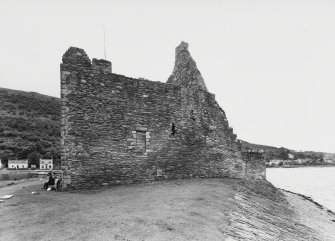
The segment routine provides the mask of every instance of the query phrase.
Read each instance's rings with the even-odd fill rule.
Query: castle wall
[[[249,150],[250,151],[246,151],[242,152],[242,157],[246,164],[245,173],[247,177],[249,177],[259,179],[265,179],[266,177],[266,169],[265,160],[262,152]]]
[[[245,173],[245,164],[242,160],[235,134],[229,126],[225,114],[216,102],[213,94],[203,90],[178,86],[145,80],[132,79],[125,76],[109,73],[103,65],[99,70],[99,65],[92,65],[88,63],[88,58],[83,50],[73,48],[63,59],[61,66],[62,128],[62,161],[65,183],[76,188],[92,188],[108,184],[136,183],[164,179],[200,177],[242,177]]]

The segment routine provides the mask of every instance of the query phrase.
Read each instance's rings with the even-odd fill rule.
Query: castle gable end
[[[208,91],[202,76],[200,72],[197,67],[196,63],[191,56],[190,52],[188,50],[188,43],[183,42],[176,48],[175,59],[175,64],[172,75],[168,79],[167,83],[177,85],[188,88],[199,89],[206,91]]]

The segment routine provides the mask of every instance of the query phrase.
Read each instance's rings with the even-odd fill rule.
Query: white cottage
[[[279,166],[279,164],[283,162],[283,160],[279,160],[275,159],[274,160],[270,160],[269,163],[270,166]]]
[[[53,169],[53,160],[51,159],[40,159],[40,169]]]
[[[292,160],[294,159],[294,155],[290,153],[288,153],[288,158]]]
[[[27,169],[28,167],[28,160],[8,160],[8,168],[11,169]]]

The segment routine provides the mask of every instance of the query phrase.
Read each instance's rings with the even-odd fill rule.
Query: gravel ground
[[[335,228],[334,215],[300,196],[290,193],[282,193],[267,183],[246,182],[235,179],[201,179],[160,182],[123,186],[116,186],[87,191],[57,192],[46,192],[41,189],[43,182],[38,179],[29,179],[24,182],[20,181],[11,185],[0,187],[0,196],[7,194],[14,194],[12,198],[0,203],[0,240],[142,240],[253,240],[257,241],[286,240],[315,240],[326,241],[335,240],[334,232]],[[38,191],[34,196],[31,191]]]

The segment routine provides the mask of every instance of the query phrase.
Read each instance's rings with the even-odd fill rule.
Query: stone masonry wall
[[[204,81],[202,76],[196,65],[196,63],[193,59],[188,50],[188,43],[182,42],[176,49],[175,65],[172,74],[167,81],[168,84],[173,84],[182,86],[187,88],[189,87],[194,88],[198,88],[207,91],[207,88]]]
[[[165,179],[201,177],[245,177],[245,163],[242,159],[239,144],[233,131],[230,127],[224,112],[217,103],[213,94],[196,87],[188,88],[184,86],[129,78],[106,71],[111,65],[105,62],[99,65],[91,63],[85,52],[81,49],[72,47],[64,54],[61,66],[62,131],[62,163],[65,185],[69,185],[75,188],[94,188],[105,185],[134,183]]]
[[[250,150],[246,151],[242,151],[242,157],[246,164],[245,173],[246,171],[246,177],[249,177],[259,179],[265,179],[266,177],[266,168],[264,156],[262,151],[259,151]]]

